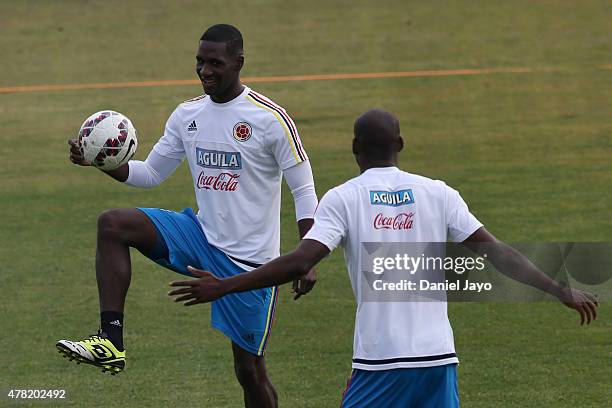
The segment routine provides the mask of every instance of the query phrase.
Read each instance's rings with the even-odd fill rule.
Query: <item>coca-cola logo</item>
[[[198,177],[197,182],[197,187],[200,189],[214,190],[221,191],[235,191],[238,186],[238,180],[241,174],[230,173],[226,172],[222,172],[217,175],[207,175],[203,172],[201,172]]]
[[[394,216],[386,216],[381,213],[375,216],[373,225],[375,229],[403,230],[407,230],[412,229],[413,223],[414,211],[409,213],[400,213]]]

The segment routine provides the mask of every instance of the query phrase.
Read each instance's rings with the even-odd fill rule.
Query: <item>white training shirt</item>
[[[198,210],[197,216],[210,243],[235,258],[256,263],[264,263],[278,256],[280,251],[280,203],[282,171],[309,159],[302,146],[295,124],[284,109],[265,97],[246,87],[240,95],[227,103],[215,103],[207,96],[202,96],[180,104],[168,119],[163,136],[153,148],[156,153],[172,159],[187,159],[192,174]]]
[[[449,187],[443,182],[404,172],[395,167],[371,169],[326,193],[320,202],[315,215],[314,225],[304,238],[319,241],[331,250],[343,244],[346,264],[357,303],[354,339],[353,369],[378,370],[408,367],[422,367],[442,365],[458,362],[455,352],[453,335],[447,314],[447,305],[445,301],[426,301],[382,302],[362,301],[359,291],[362,242],[462,242],[483,225],[469,211],[467,206],[457,191]]]

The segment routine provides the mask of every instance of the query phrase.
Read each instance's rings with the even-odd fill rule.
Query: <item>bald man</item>
[[[189,268],[198,279],[172,283],[178,288],[169,293],[187,305],[209,302],[227,294],[282,284],[305,274],[340,244],[344,247],[346,263],[357,304],[354,339],[353,371],[342,400],[342,407],[427,407],[438,408],[459,406],[456,368],[458,363],[445,299],[432,302],[365,301],[359,285],[363,242],[459,242],[478,253],[484,251],[480,243],[489,243],[486,247],[488,258],[499,271],[514,279],[555,295],[560,301],[580,314],[582,323],[595,319],[598,305],[593,295],[561,286],[540,271],[522,255],[490,234],[469,210],[459,193],[442,182],[402,171],[397,166],[397,157],[403,146],[398,119],[390,113],[380,110],[371,110],[360,116],[355,123],[352,149],[361,172],[358,176],[324,194],[315,215],[314,225],[294,251],[250,272],[224,279],[220,279],[205,271]]]

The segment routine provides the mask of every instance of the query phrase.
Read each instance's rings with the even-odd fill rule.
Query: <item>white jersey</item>
[[[358,284],[361,268],[362,242],[432,242],[463,241],[483,225],[469,211],[467,206],[457,191],[449,187],[443,182],[404,172],[395,167],[369,169],[359,176],[327,192],[321,200],[315,214],[314,225],[304,238],[319,241],[331,250],[343,244],[346,264],[357,303],[354,339],[353,369],[378,370],[408,367],[422,367],[442,365],[458,362],[455,352],[453,335],[447,314],[446,301],[412,302],[383,302],[361,301]]]
[[[240,95],[227,103],[214,103],[209,96],[202,96],[180,104],[168,119],[164,134],[154,148],[158,154],[175,159],[187,159],[193,180],[198,210],[197,216],[210,243],[235,258],[256,263],[263,263],[278,256],[280,249],[280,203],[282,171],[308,159],[303,149],[295,125],[284,109],[263,96],[246,87]]]

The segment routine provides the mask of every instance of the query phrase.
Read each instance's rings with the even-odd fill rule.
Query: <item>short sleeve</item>
[[[345,206],[339,194],[334,190],[330,190],[322,198],[315,212],[313,226],[303,238],[315,240],[327,246],[331,252],[345,239],[348,229],[347,215]]]
[[[270,122],[267,129],[266,142],[281,170],[284,170],[295,165],[308,160],[308,158],[304,150],[296,127],[293,121],[284,110],[279,110],[272,113],[274,117]]]
[[[484,225],[470,212],[468,206],[460,195],[458,191],[450,187],[446,186],[446,214],[448,237],[452,242],[462,242]]]
[[[182,160],[185,156],[184,146],[180,134],[180,122],[178,118],[178,107],[170,116],[166,123],[164,134],[156,144],[153,149],[156,153],[169,158]]]

